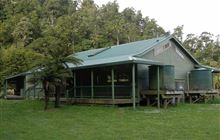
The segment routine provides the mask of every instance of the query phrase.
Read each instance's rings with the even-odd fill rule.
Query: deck
[[[189,102],[191,103],[195,103],[201,101],[205,103],[209,100],[215,100],[213,99],[219,95],[219,91],[217,90],[188,90],[190,91],[185,91],[186,98],[187,97],[189,98]]]
[[[171,103],[176,104],[180,103],[180,99],[184,97],[184,92],[182,91],[172,91],[164,90],[160,90],[159,92],[161,100],[162,103],[164,108],[167,108],[168,105],[171,104]],[[145,90],[141,92],[141,94],[147,101],[147,105],[152,105],[156,104],[157,98],[158,93],[157,90]]]
[[[83,98],[60,98],[61,103],[62,102],[66,102],[76,104],[74,103],[78,104],[76,103],[83,104],[105,104],[109,105],[116,104],[129,104],[133,103],[132,99],[113,99],[115,100],[111,99],[99,99]],[[50,101],[54,101],[56,99],[54,98],[50,98]],[[135,102],[138,103],[138,101]]]
[[[22,96],[18,95],[7,95],[6,94],[5,99],[10,100],[21,100],[26,99]]]

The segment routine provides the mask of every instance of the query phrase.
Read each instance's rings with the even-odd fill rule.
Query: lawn
[[[44,102],[40,101],[32,101],[28,100],[22,101],[14,101],[0,100],[0,139],[3,140],[111,140],[116,139],[125,140],[142,140],[140,139],[156,140],[220,140],[220,101],[218,101],[214,104],[187,104],[170,107],[167,109],[158,110],[154,107],[139,107],[135,110],[132,110],[132,107],[118,107],[95,105],[64,105],[58,109],[54,109],[51,104],[49,111],[43,111]]]

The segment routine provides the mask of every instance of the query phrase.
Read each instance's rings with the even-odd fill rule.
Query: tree
[[[2,83],[4,79],[3,80],[2,72],[4,67],[3,66],[4,62],[3,64],[3,50],[4,49],[0,48],[0,91],[3,84],[4,83]]]
[[[32,49],[36,51],[37,52],[44,54],[44,55],[43,59],[39,61],[36,65],[38,69],[33,71],[35,72],[37,76],[38,74],[37,79],[41,80],[44,88],[45,94],[45,111],[48,107],[48,106],[49,93],[48,95],[49,84],[51,84],[55,86],[55,107],[59,107],[60,105],[60,96],[62,87],[65,87],[65,77],[72,75],[72,71],[67,67],[66,63],[79,64],[80,60],[76,58],[72,55],[73,53],[72,48],[63,44],[62,40],[58,38],[50,36],[46,37],[42,38],[37,41],[33,42],[35,44],[32,44]]]
[[[185,37],[187,38],[183,41],[183,44],[186,49],[193,54],[194,54],[197,49],[197,45],[198,39],[196,35],[194,34],[189,34]]]
[[[138,29],[139,23],[137,27],[137,23],[141,22],[138,20],[136,20],[136,14],[134,9],[132,8],[126,8],[122,11],[122,15],[124,19],[124,23],[125,22],[123,26],[124,30],[124,34],[127,38],[127,41],[130,42],[135,41],[138,35]]]
[[[174,28],[174,34],[173,32],[174,37],[175,37],[181,42],[183,42],[183,33],[184,35],[183,31],[184,25],[180,25],[182,26],[176,26],[178,27]]]
[[[213,35],[207,32],[204,32],[199,35],[201,36],[197,36],[193,34],[188,34],[186,37],[186,38],[183,43],[184,45],[198,61],[205,65],[209,65],[214,67],[218,67],[220,66],[218,62],[219,62],[219,55],[220,51],[217,41],[218,43],[218,40],[214,41],[213,36]]]
[[[153,38],[158,37],[164,34],[165,32],[162,27],[161,27],[157,25],[157,21],[154,19],[149,19],[149,17],[145,17],[143,20],[144,24],[145,25],[143,30],[143,34],[141,38],[142,39],[149,39]]]
[[[105,5],[103,5],[100,11],[101,13],[101,15],[100,15],[104,22],[104,26],[105,30],[107,33],[107,35],[114,43],[115,44],[119,45],[120,44],[120,40],[122,37],[123,27],[124,23],[124,19],[122,17],[121,13],[119,13],[119,5],[118,5],[115,0],[114,2],[110,2]]]
[[[27,46],[33,39],[33,31],[34,29],[32,24],[29,19],[29,18],[28,18],[25,17],[21,18],[20,22],[17,24],[12,34],[13,34],[14,40],[15,38],[16,47],[20,46],[23,47]]]
[[[0,48],[0,65],[0,79],[1,83],[6,77],[13,75],[30,70],[31,68],[35,66],[33,62],[37,59],[41,59],[43,57],[40,54],[33,51],[29,49],[23,48],[17,48],[13,46],[5,49],[4,48]]]
[[[98,7],[94,2],[93,0],[83,0],[82,4],[81,2],[81,7],[79,8],[77,13],[79,17],[81,22],[78,28],[80,32],[81,40],[81,42],[79,42],[78,49],[80,46],[84,46],[77,50],[86,50],[90,48],[97,48],[99,43],[97,42],[99,42],[100,30],[100,22],[99,18]],[[102,24],[101,26],[103,26]]]
[[[43,4],[43,9],[42,7],[44,15],[44,16],[47,20],[49,23],[49,25],[54,26],[55,24],[56,19],[61,16],[67,14],[69,14],[69,4],[71,4],[70,0],[45,0],[45,2]]]

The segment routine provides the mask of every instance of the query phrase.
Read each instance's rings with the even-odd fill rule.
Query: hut
[[[219,72],[219,70],[214,68],[203,66],[191,55],[173,35],[166,35],[161,37],[124,44],[103,48],[89,50],[76,53],[74,56],[83,61],[80,65],[67,64],[69,69],[72,69],[73,74],[73,78],[69,78],[68,94],[68,98],[75,103],[91,103],[114,104],[123,104],[132,103],[134,108],[141,101],[145,101],[149,104],[157,103],[158,108],[162,102],[165,106],[171,102],[176,103],[180,102],[180,100],[184,100],[186,94],[190,97],[189,80],[189,73],[198,68],[203,68],[209,70],[212,72]],[[24,85],[24,94],[27,89]],[[13,78],[7,78],[8,81]]]

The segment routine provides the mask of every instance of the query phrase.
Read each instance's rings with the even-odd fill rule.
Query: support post
[[[91,70],[91,97],[93,100],[94,96],[94,77],[93,70]]]
[[[193,96],[189,95],[189,100],[190,104],[194,103],[192,101],[192,97]]]
[[[115,92],[114,79],[114,69],[112,67],[111,73],[111,77],[112,91],[112,97],[113,105],[115,105]]]
[[[26,83],[27,85],[26,78],[26,74],[24,78],[24,83],[23,94],[25,97],[29,99],[29,94],[30,93],[26,92]],[[20,94],[21,94],[21,93],[20,92]]]
[[[36,90],[36,83],[35,72],[34,74],[34,98],[35,100]]]
[[[159,68],[160,68],[158,65],[157,70],[157,106],[159,110],[160,106],[160,73],[159,75],[160,71]]]
[[[150,106],[150,97],[147,97],[147,106]]]
[[[74,98],[76,98],[76,72],[74,70]]]
[[[140,95],[139,82],[139,80],[137,80],[137,85],[136,83],[137,87],[136,85],[137,89],[136,87],[137,92],[136,90],[137,94],[137,97],[138,101],[137,105],[139,108],[140,104],[140,97],[141,99]],[[136,68],[135,68],[137,73],[137,77],[138,77],[138,65],[136,63]],[[136,78],[136,79],[137,79],[138,78]]]
[[[133,109],[137,108],[136,107],[136,95],[135,91],[136,93],[135,88],[135,64],[133,64],[132,67],[132,93],[133,105]]]

